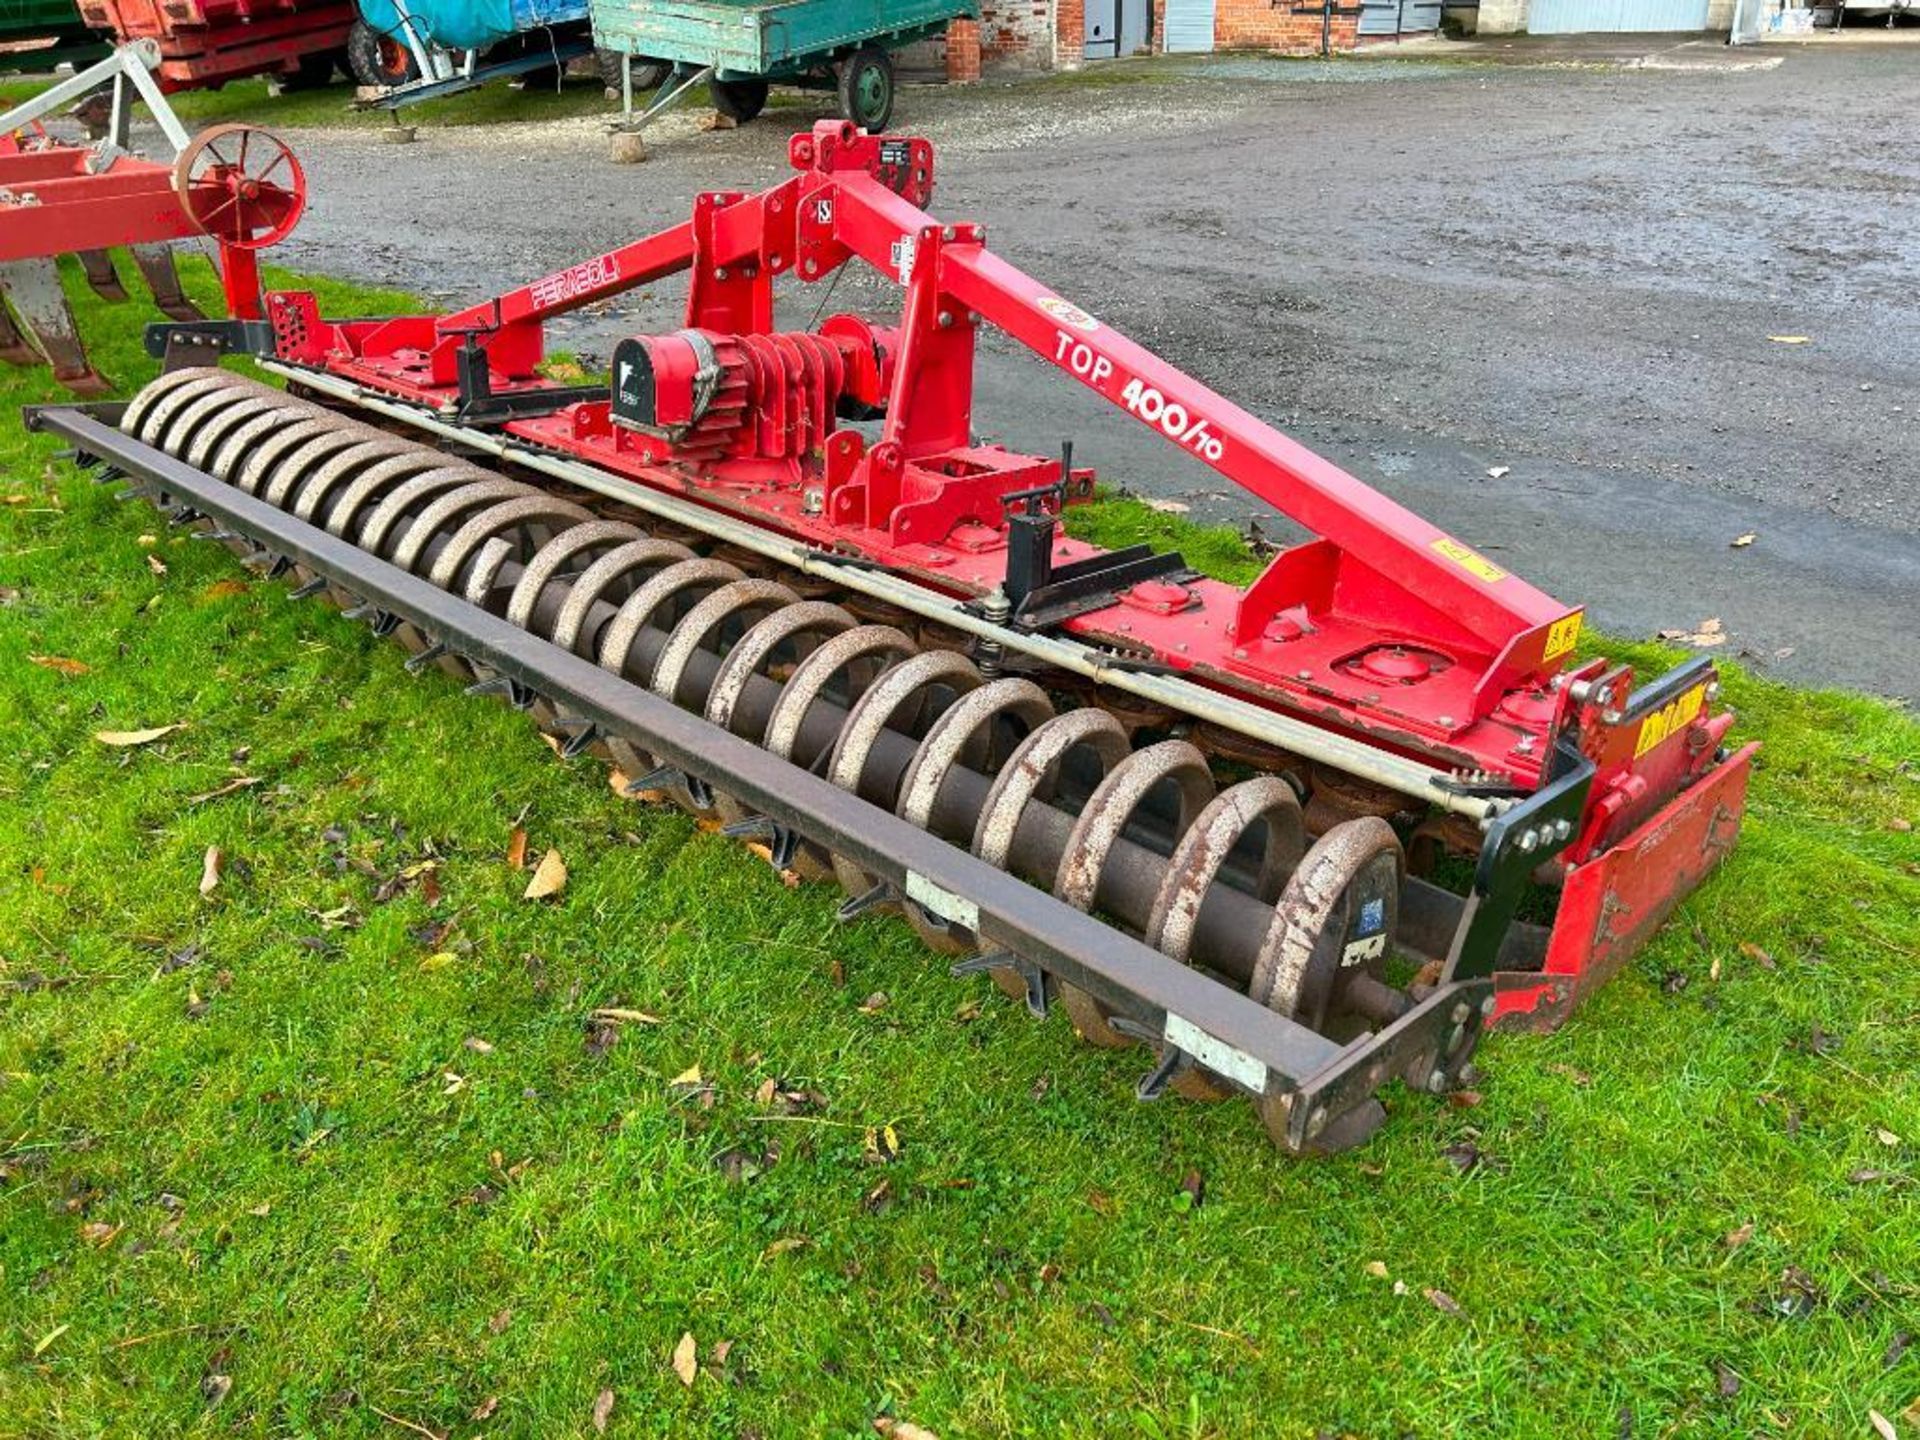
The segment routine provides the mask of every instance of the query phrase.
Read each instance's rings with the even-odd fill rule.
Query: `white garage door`
[[[1165,15],[1166,34],[1164,48],[1169,53],[1205,53],[1214,50],[1214,0],[1167,0]]]
[[[1709,0],[1531,0],[1526,25],[1530,34],[1575,33],[1690,31],[1706,29]]]

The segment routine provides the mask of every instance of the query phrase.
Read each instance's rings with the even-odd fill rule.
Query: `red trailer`
[[[312,84],[324,83],[338,63],[343,64],[348,32],[357,16],[351,0],[80,0],[80,15],[91,28],[112,31],[123,43],[152,38],[162,50],[157,76],[164,91],[219,87],[231,80],[262,74],[282,76]]]

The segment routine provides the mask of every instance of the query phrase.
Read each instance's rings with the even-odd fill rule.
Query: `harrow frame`
[[[1343,1149],[1380,1124],[1385,1081],[1439,1094],[1459,1083],[1487,1024],[1549,1029],[1628,958],[1733,846],[1755,746],[1730,750],[1714,664],[1703,655],[1639,686],[1629,666],[1573,659],[1584,610],[1558,602],[1254,418],[987,251],[981,227],[931,220],[932,147],[825,121],[790,146],[795,177],[760,194],[702,194],[689,221],[449,316],[329,321],[305,292],[269,293],[263,319],[153,326],[147,345],[172,371],[122,409],[43,408],[30,421],[274,574],[292,571],[416,653],[531,711],[565,754],[599,753],[654,792],[849,892],[841,915],[902,912],[930,945],[1044,1013],[1056,997],[1091,1043],[1156,1051],[1139,1096],[1250,1094],[1275,1142],[1293,1151]],[[974,441],[971,369],[980,325],[990,324],[1309,530],[1242,593],[1143,546],[1109,554],[1062,534],[1065,507],[1091,495],[1092,471]],[[690,277],[684,330],[622,341],[609,386],[560,386],[539,375],[547,318],[681,271]],[[774,281],[818,282],[857,258],[897,280],[905,295],[897,324],[838,314],[806,333],[774,329]],[[1409,871],[1408,851],[1471,858],[1471,875],[1452,891]],[[229,349],[252,353],[286,392],[205,367]],[[1520,918],[1532,892],[1557,898],[1550,928]],[[1222,788],[1220,765],[1256,773]]]

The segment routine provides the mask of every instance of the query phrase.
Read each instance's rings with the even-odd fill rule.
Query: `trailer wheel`
[[[336,50],[301,55],[294,70],[279,77],[279,88],[283,91],[297,91],[321,88],[331,83],[336,64],[343,52]]]
[[[768,94],[768,82],[763,79],[750,79],[727,81],[713,78],[708,81],[709,94],[714,109],[721,115],[738,123],[745,123],[755,118],[763,110]]]
[[[398,39],[375,31],[362,20],[356,20],[348,34],[347,52],[350,71],[360,84],[385,88],[396,87],[418,77],[418,68],[409,49]]]
[[[656,90],[669,79],[673,68],[670,62],[638,56],[633,56],[632,85],[635,94]],[[622,96],[622,51],[599,48],[595,52],[595,61],[608,100],[617,100]]]
[[[839,111],[842,116],[871,134],[884,131],[892,115],[895,90],[893,67],[889,54],[882,48],[866,45],[842,62],[839,69],[838,92]]]

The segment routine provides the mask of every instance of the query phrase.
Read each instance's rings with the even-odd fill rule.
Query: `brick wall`
[[[983,71],[998,68],[1045,69],[1055,66],[1055,0],[982,0],[980,20],[978,24],[980,61]]]
[[[1307,4],[1307,0],[1215,0],[1215,49],[1220,50],[1254,50],[1294,54],[1318,54],[1321,46],[1322,17],[1317,8],[1305,14],[1293,14],[1294,3]],[[1332,15],[1327,39],[1334,51],[1351,51],[1357,47],[1358,15]],[[1154,0],[1154,51],[1162,52],[1165,32],[1165,0]],[[1352,0],[1336,0],[1336,4],[1349,5]]]

